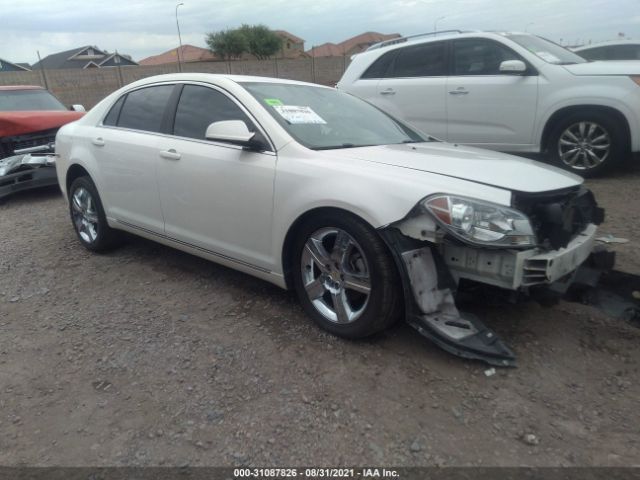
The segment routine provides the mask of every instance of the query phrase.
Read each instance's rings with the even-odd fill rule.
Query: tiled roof
[[[354,53],[353,50],[356,49],[360,51],[365,49],[369,46],[376,43],[387,40],[400,37],[400,35],[396,33],[392,34],[383,34],[376,32],[366,32],[359,35],[352,37],[337,44],[333,43],[326,43],[313,48],[307,52],[312,56],[316,57],[333,56],[341,56],[350,53]]]
[[[18,63],[10,62],[4,59],[0,58],[0,68],[2,68],[4,64],[8,66],[13,68],[18,71],[30,71],[31,69],[29,65],[30,64],[22,63]]]
[[[278,34],[279,36],[287,38],[293,42],[294,43],[304,43],[304,40],[294,35],[289,32],[282,30],[274,30],[274,33]]]
[[[183,45],[181,52],[181,60],[185,63],[219,60],[210,50],[190,45]],[[141,65],[158,65],[178,62],[178,47],[157,55],[148,57],[138,62]]]

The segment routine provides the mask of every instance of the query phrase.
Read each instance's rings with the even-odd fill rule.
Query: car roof
[[[611,41],[606,41],[587,45],[574,48],[572,51],[576,52],[596,48],[607,46],[630,45],[640,45],[640,41],[622,40],[615,40]]]
[[[41,86],[29,85],[10,85],[6,86],[0,86],[0,91],[15,90],[44,90],[45,88]]]
[[[511,35],[525,35],[534,36],[526,32],[489,31],[469,30],[465,31],[459,30],[446,30],[444,31],[432,32],[402,37],[388,40],[380,42],[369,47],[365,52],[381,49],[389,49],[403,45],[412,44],[417,44],[447,40],[458,38],[464,38],[472,36],[480,36],[488,38],[495,36],[507,37]]]
[[[224,74],[196,73],[176,73],[174,74],[164,74],[145,78],[135,82],[135,85],[143,85],[152,83],[163,82],[198,81],[212,83],[217,83],[230,81],[239,84],[255,82],[264,83],[274,83],[294,85],[303,85],[321,88],[331,88],[318,84],[287,79],[259,76]]]

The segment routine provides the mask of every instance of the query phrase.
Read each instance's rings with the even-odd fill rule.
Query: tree
[[[238,29],[227,29],[229,30],[208,33],[206,37],[206,42],[210,50],[222,59],[226,59],[239,58],[244,52],[248,51],[248,42],[246,36]]]
[[[247,52],[253,55],[258,59],[266,59],[275,54],[281,49],[282,43],[282,39],[267,27],[264,25],[250,25],[244,24],[239,28],[207,33],[206,42],[212,52],[223,59],[239,58],[243,53]]]
[[[243,34],[247,40],[248,44],[248,51],[258,59],[263,60],[268,58],[277,53],[282,48],[282,39],[265,25],[251,25],[243,24],[239,29]]]

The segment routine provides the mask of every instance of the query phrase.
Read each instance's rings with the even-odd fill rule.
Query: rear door
[[[165,233],[169,237],[204,250],[208,253],[264,269],[272,269],[271,227],[276,156],[275,151],[252,151],[233,144],[205,140],[205,130],[212,122],[230,120],[243,120],[266,146],[269,142],[243,107],[225,92],[211,86],[188,84],[182,88],[176,108],[171,136],[163,137],[157,145],[156,155],[159,162],[158,181],[165,222]]]
[[[446,138],[446,101],[445,96],[447,65],[447,43],[443,41],[406,46],[389,52],[379,59],[381,74],[381,78],[377,85],[377,94],[372,103],[395,116],[406,121],[420,130],[441,139]]]
[[[513,150],[524,149],[533,143],[533,130],[536,114],[538,91],[538,74],[530,65],[524,74],[513,74],[501,73],[499,69],[501,62],[507,60],[525,60],[507,46],[490,39],[480,38],[469,38],[452,41],[451,75],[448,79],[446,88],[447,128],[447,141],[468,144],[501,150]]]
[[[157,147],[163,128],[163,119],[175,85],[167,84],[141,88],[130,92],[117,101],[104,119],[102,128],[96,128],[88,146],[92,151],[100,166],[100,194],[104,196],[107,216],[127,224],[160,233],[165,229],[161,208],[156,177],[158,164]]]

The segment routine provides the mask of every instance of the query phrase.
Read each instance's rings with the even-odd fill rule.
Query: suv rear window
[[[120,112],[117,125],[120,127],[153,132],[160,132],[165,109],[174,87],[173,85],[163,85],[139,89],[128,93]]]
[[[384,54],[373,63],[364,73],[360,78],[367,79],[377,79],[385,77],[391,63],[397,53],[396,49],[395,51],[388,52]]]

